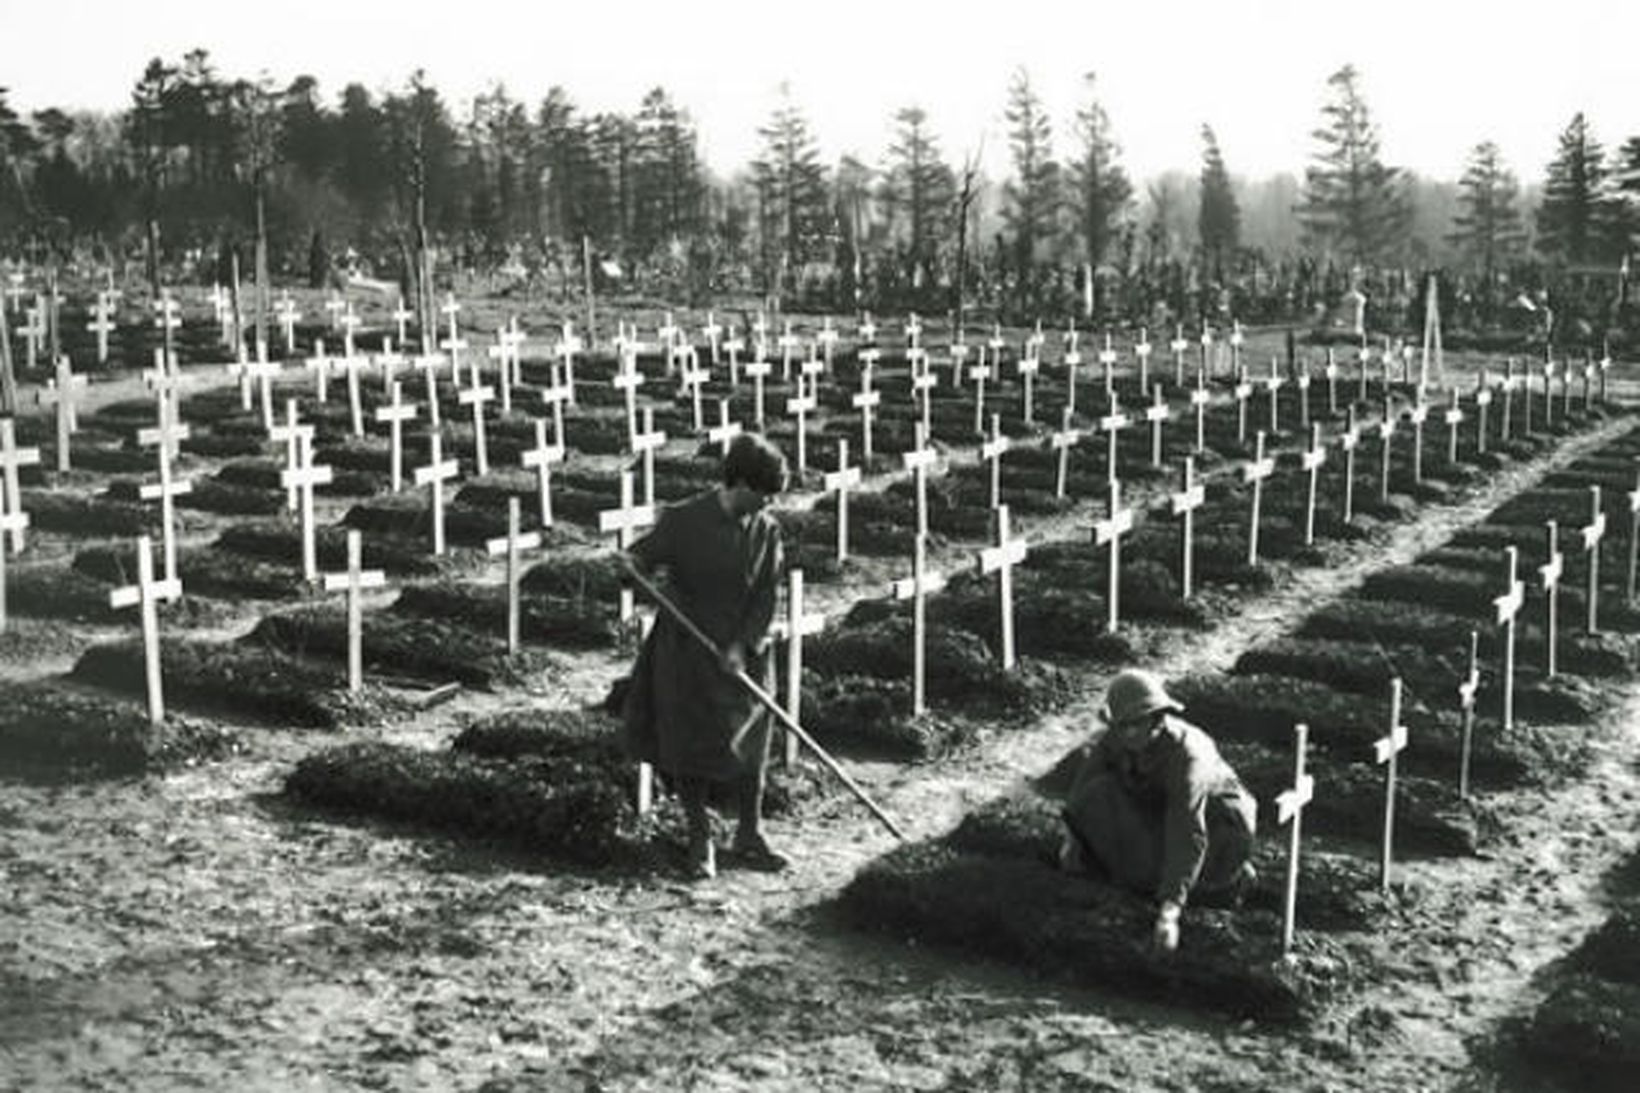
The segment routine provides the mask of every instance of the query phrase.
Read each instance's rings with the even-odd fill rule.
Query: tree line
[[[979,169],[979,148],[954,163],[917,105],[895,112],[892,140],[881,161],[823,161],[809,119],[784,87],[764,127],[756,160],[725,178],[703,163],[695,120],[660,87],[629,112],[584,112],[560,86],[531,107],[496,84],[460,113],[419,72],[389,91],[349,84],[331,101],[309,75],[282,85],[221,75],[203,49],[148,62],[121,112],[15,111],[0,88],[0,247],[143,257],[151,280],[183,255],[208,263],[245,248],[244,262],[323,280],[339,262],[401,279],[419,293],[429,246],[453,264],[575,282],[590,255],[598,279],[693,300],[741,290],[836,305],[942,310],[972,298],[1021,317],[1055,300],[1103,308],[1133,280],[1207,287],[1280,262],[1319,264],[1347,282],[1367,269],[1447,264],[1484,280],[1523,263],[1574,271],[1623,261],[1640,226],[1640,135],[1607,154],[1580,113],[1565,128],[1533,209],[1494,142],[1475,145],[1444,222],[1432,224],[1422,180],[1384,161],[1377,127],[1352,66],[1328,79],[1310,163],[1293,193],[1254,190],[1234,177],[1213,128],[1203,124],[1198,175],[1134,185],[1091,73],[1068,129],[1070,147],[1055,149],[1053,121],[1023,68],[1011,77],[1005,111],[1011,173],[995,188]],[[1297,222],[1290,254],[1248,245],[1247,222],[1277,216]],[[1181,222],[1186,194],[1195,201],[1194,223]]]

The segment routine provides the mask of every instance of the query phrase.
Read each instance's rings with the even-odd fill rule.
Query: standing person
[[[1073,781],[1063,814],[1068,830],[1060,861],[1067,870],[1102,874],[1118,885],[1155,897],[1158,907],[1152,940],[1157,949],[1170,952],[1178,946],[1180,915],[1190,893],[1244,889],[1256,876],[1249,859],[1255,831],[1256,804],[1205,731],[1176,715],[1183,710],[1152,673],[1130,669],[1119,674],[1108,687],[1104,714],[1108,728],[1096,741]]]
[[[744,669],[760,675],[783,566],[780,528],[764,506],[786,486],[786,462],[780,450],[760,435],[742,434],[734,439],[722,465],[722,485],[664,509],[651,532],[631,547],[630,559],[641,572],[665,571],[675,604],[719,647],[720,659],[665,611],[660,614],[639,652],[624,710],[626,744],[634,758],[652,763],[672,780],[684,807],[688,825],[688,868],[692,879],[711,879],[717,870],[706,797],[712,783],[734,783],[737,792],[738,825],[730,853],[740,865],[763,871],[783,870],[789,861],[769,847],[761,831],[761,811],[771,728],[768,717],[735,676]]]

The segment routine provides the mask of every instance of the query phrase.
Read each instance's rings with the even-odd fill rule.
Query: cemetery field
[[[1559,977],[1568,953],[1598,971],[1630,921],[1613,911],[1611,877],[1632,870],[1640,789],[1640,616],[1623,594],[1639,434],[1615,396],[1631,379],[1614,367],[1610,400],[1555,386],[1553,417],[1477,445],[1473,415],[1449,439],[1439,390],[1417,442],[1401,372],[1356,404],[1354,363],[1342,363],[1335,413],[1316,358],[1307,392],[1213,376],[1200,447],[1162,335],[1153,361],[1175,417],[1155,440],[1126,338],[1115,386],[1134,424],[1109,427],[1093,334],[1076,396],[1056,352],[1029,397],[1011,368],[978,413],[972,384],[915,400],[898,319],[883,333],[877,449],[850,501],[850,558],[836,559],[838,439],[862,463],[854,318],[807,422],[784,412],[800,388],[769,379],[769,431],[791,457],[802,433],[810,468],[776,513],[818,623],[803,638],[800,717],[906,832],[903,847],[810,761],[775,775],[767,833],[795,864],[777,876],[725,867],[714,883],[682,883],[676,805],[639,817],[601,705],[631,662],[608,516],[642,502],[641,439],[609,353],[584,356],[551,485],[555,519],[520,561],[521,647],[508,650],[504,541],[511,498],[535,531],[538,477],[520,463],[534,443],[560,315],[528,310],[517,412],[475,419],[446,383],[438,441],[406,433],[402,472],[456,462],[450,482],[391,488],[385,424],[355,431],[342,377],[321,404],[295,359],[267,397],[295,400],[330,479],[290,509],[286,443],[269,443],[255,403],[200,347],[185,357],[176,565],[185,596],[159,606],[167,747],[144,733],[144,653],[135,612],[109,607],[109,590],[135,579],[135,535],[165,536],[159,507],[140,496],[156,455],[124,434],[165,425],[139,380],[115,369],[90,387],[71,472],[25,471],[29,549],[6,559],[11,620],[0,642],[2,776],[0,780],[0,1088],[789,1089],[1564,1089],[1601,1078],[1604,1047],[1545,1064],[1542,1043],[1562,1026],[1598,1041],[1579,999],[1622,988]],[[1261,883],[1244,910],[1187,909],[1184,948],[1171,960],[1142,953],[1149,919],[1051,868],[1054,769],[1091,733],[1105,682],[1130,663],[1153,669],[1222,721],[1221,740],[1260,798]],[[749,425],[749,393],[714,376],[701,427],[664,362],[644,355],[637,405],[666,433],[647,479],[659,501],[687,496],[713,480],[718,395]],[[1287,695],[1309,695],[1316,797],[1306,824],[1295,961],[1275,957],[1286,834],[1265,805],[1291,774]],[[1385,728],[1384,683],[1406,678],[1410,732],[1394,884],[1380,892],[1371,736]],[[926,596],[927,713],[910,709],[915,597],[892,599],[917,543],[916,454],[933,448],[942,466],[925,485],[928,567],[947,581]],[[1013,573],[1018,667],[1001,666],[996,577],[977,563],[1001,526],[988,497],[992,476],[1029,551]],[[1525,581],[1512,726],[1499,722],[1499,634],[1490,621],[1507,543]],[[362,683],[349,686],[343,591],[316,591],[302,568],[346,576],[352,531],[381,583],[362,592]],[[1457,799],[1457,686],[1471,626],[1481,661],[1471,801]],[[1195,593],[1182,594],[1172,498],[1187,454],[1206,485],[1195,533]],[[1583,634],[1589,487],[1610,523],[1593,576],[1604,632]],[[460,321],[482,347],[518,305],[475,297]],[[1537,576],[1551,549],[1564,551],[1558,615],[1547,615]],[[1491,358],[1448,355],[1448,378],[1469,398]],[[1283,332],[1247,333],[1250,378],[1266,374]],[[1339,443],[1353,402],[1362,434],[1347,492]],[[653,328],[668,314],[632,303],[603,318]],[[21,429],[51,463],[52,420],[42,413]],[[366,378],[365,415],[391,405],[381,380]],[[1121,549],[1120,596],[1106,581],[1111,538]],[[1004,434],[1013,446],[991,467],[980,445]],[[1063,463],[1051,437],[1083,431]],[[1305,490],[1313,439],[1329,448]]]

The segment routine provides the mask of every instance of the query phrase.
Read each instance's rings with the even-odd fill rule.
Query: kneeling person
[[[1249,859],[1255,831],[1256,804],[1205,731],[1176,715],[1183,710],[1153,674],[1133,669],[1119,674],[1108,687],[1104,716],[1108,726],[1075,776],[1063,814],[1069,831],[1060,858],[1066,868],[1104,874],[1123,887],[1155,897],[1159,907],[1153,937],[1156,947],[1169,952],[1177,946],[1180,914],[1191,892],[1206,893],[1242,887],[1254,876]]]

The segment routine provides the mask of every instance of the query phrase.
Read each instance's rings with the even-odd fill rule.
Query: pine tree
[[[1602,234],[1609,225],[1609,208],[1601,191],[1606,174],[1602,149],[1590,129],[1583,114],[1579,112],[1561,133],[1556,157],[1549,165],[1541,203],[1536,213],[1537,249],[1546,257],[1564,263],[1577,263],[1595,258],[1606,249]]]
[[[775,284],[767,265],[777,264],[780,286],[789,291],[796,283],[798,268],[804,263],[829,257],[828,241],[830,214],[826,179],[817,146],[803,114],[789,98],[789,88],[781,87],[781,101],[767,125],[758,131],[764,142],[763,155],[752,165],[760,202],[760,223],[764,231],[765,284]]]
[[[1613,206],[1616,229],[1613,240],[1614,245],[1621,247],[1625,254],[1633,249],[1640,234],[1640,137],[1630,137],[1616,154],[1616,166],[1611,176]]]
[[[889,149],[881,187],[882,200],[892,229],[903,225],[909,275],[920,270],[924,284],[932,284],[937,252],[949,226],[955,190],[955,176],[950,166],[942,159],[934,136],[928,131],[926,113],[919,107],[908,107],[895,114],[898,125],[895,142]]]
[[[1060,179],[1057,165],[1053,159],[1050,121],[1030,82],[1028,73],[1022,67],[1016,71],[1009,88],[1009,101],[1005,114],[1016,176],[1004,185],[1003,219],[1011,235],[1022,288],[1032,280],[1031,272],[1040,248],[1051,241],[1055,231],[1060,201]]]
[[[1493,141],[1483,141],[1472,150],[1469,164],[1460,180],[1459,203],[1462,209],[1453,219],[1453,230],[1446,239],[1463,257],[1488,275],[1518,252],[1524,239],[1520,213],[1515,204],[1518,194],[1518,184],[1514,175],[1503,162],[1498,146]]]
[[[1411,211],[1402,184],[1402,171],[1385,165],[1380,158],[1379,135],[1358,89],[1355,67],[1347,65],[1328,78],[1333,97],[1322,109],[1325,125],[1311,133],[1321,146],[1314,156],[1315,164],[1306,170],[1305,195],[1298,212],[1309,242],[1325,250],[1338,252],[1348,260],[1364,264],[1391,258],[1405,244]]]
[[[639,252],[647,255],[658,246],[673,244],[698,229],[701,220],[704,191],[695,130],[688,114],[676,106],[663,89],[656,87],[645,96],[636,119],[637,157],[635,176],[634,241]]]
[[[1075,216],[1077,232],[1085,260],[1095,269],[1109,257],[1113,243],[1120,235],[1122,221],[1133,192],[1131,182],[1117,160],[1119,149],[1112,135],[1108,116],[1094,93],[1094,74],[1084,76],[1088,97],[1076,118],[1076,134],[1080,144],[1080,156],[1069,166],[1069,189]]]
[[[1240,212],[1238,202],[1214,132],[1210,126],[1202,125],[1203,161],[1200,179],[1201,192],[1198,216],[1198,232],[1203,252],[1210,263],[1221,264],[1233,258],[1240,244]]]

